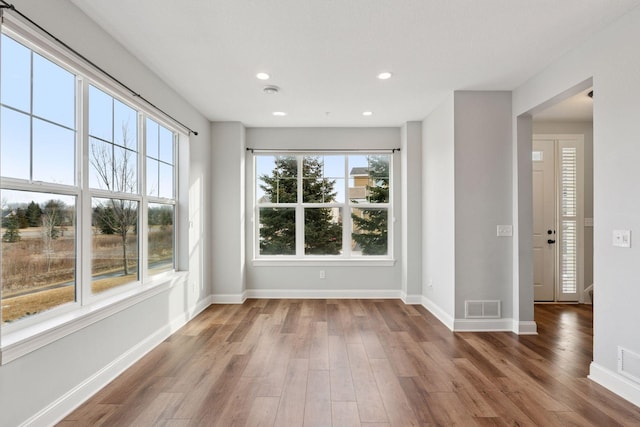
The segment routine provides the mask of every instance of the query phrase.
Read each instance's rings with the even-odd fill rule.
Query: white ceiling
[[[533,118],[534,121],[565,121],[576,122],[580,121],[584,122],[593,120],[593,99],[588,95],[593,89],[589,88],[534,115]]]
[[[398,126],[407,121],[422,119],[453,90],[510,90],[520,85],[590,35],[640,4],[640,0],[225,0],[108,0],[71,0],[188,101],[212,121],[242,121],[248,126]],[[265,84],[278,85],[282,90],[278,95],[267,95],[261,91]],[[393,77],[385,82],[375,78],[380,71],[392,71]],[[266,83],[254,77],[261,70],[273,77]],[[272,111],[287,111],[286,117],[272,117]],[[369,118],[361,115],[366,109],[374,112]],[[151,100],[153,94],[141,94]]]

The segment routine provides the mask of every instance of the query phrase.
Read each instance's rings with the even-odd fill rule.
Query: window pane
[[[147,170],[147,182],[146,180],[147,195],[159,197],[159,172],[158,170],[159,166],[159,162],[155,160],[147,158],[147,162],[146,166]]]
[[[1,227],[2,243],[2,323],[11,322],[76,300],[75,284],[76,268],[76,230],[75,226],[76,208],[76,201],[74,196],[21,191],[1,190],[0,195],[2,202],[2,223]]]
[[[159,163],[160,168],[159,175],[159,196],[166,198],[174,198],[173,172],[173,166],[163,163]]]
[[[359,203],[363,202],[374,203],[389,203],[389,175],[390,155],[354,155],[349,157],[349,198],[352,203]]]
[[[340,208],[305,208],[305,254],[310,255],[338,255],[342,253],[342,213]]]
[[[31,50],[5,35],[2,35],[1,43],[0,70],[0,92],[2,104],[7,105],[25,112],[30,112],[31,64]]]
[[[30,121],[27,115],[2,107],[0,113],[0,165],[2,176],[14,178],[26,179],[30,179]]]
[[[256,156],[256,175],[257,183],[256,188],[258,203],[295,203],[297,200],[297,160],[295,156]]]
[[[69,72],[57,65],[37,54],[33,54],[33,114],[51,121],[65,126],[71,128],[75,128],[75,76]]]
[[[113,168],[114,172],[113,187],[115,191],[129,193],[137,193],[137,153],[131,150],[125,149],[115,145],[114,150],[114,161]]]
[[[33,119],[33,180],[71,185],[75,183],[74,175],[75,173],[75,132],[70,130],[38,119]]]
[[[354,208],[351,213],[352,223],[352,255],[356,256],[361,255],[387,255],[388,251],[387,234],[388,236],[388,210],[385,208],[380,209],[366,208]]]
[[[171,205],[149,203],[148,208],[148,224],[149,228],[148,237],[148,267],[150,275],[173,269],[174,267],[174,207]]]
[[[259,208],[260,255],[295,255],[296,248],[295,239],[296,230],[295,223],[295,208]]]
[[[113,162],[113,145],[91,137],[89,139],[89,162],[90,166],[89,177],[89,184],[91,188],[108,189],[112,189],[113,175],[113,170],[112,166]]]
[[[93,228],[92,239],[92,293],[98,293],[138,280],[138,266],[139,262],[138,247],[138,202],[129,200],[92,198],[92,224]]]
[[[155,159],[158,159],[159,155],[158,141],[159,139],[158,130],[159,132],[159,125],[153,120],[146,118],[146,155]]]
[[[110,142],[113,142],[113,123],[112,119],[113,113],[113,98],[102,91],[90,85],[89,88],[89,134],[94,137]]]
[[[173,149],[173,133],[164,127],[160,126],[159,137],[159,160],[169,164],[173,164],[174,162],[173,158],[174,154]]]
[[[341,190],[338,198],[338,193],[344,186],[344,166],[341,172],[337,164],[341,160],[336,160],[336,156],[305,156],[303,159],[303,203],[330,203],[341,202],[340,197],[345,200]],[[329,175],[326,173],[332,170],[335,175]],[[343,166],[344,164],[344,158],[340,156]]]
[[[137,114],[135,110],[117,100],[114,99],[114,142],[119,145],[137,151]]]

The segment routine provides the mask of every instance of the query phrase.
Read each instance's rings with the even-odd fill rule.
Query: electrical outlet
[[[325,279],[326,275],[325,277],[325,270],[320,270],[319,273],[319,278],[321,279]]]
[[[497,236],[500,237],[509,237],[513,235],[513,230],[512,225],[497,225]]]

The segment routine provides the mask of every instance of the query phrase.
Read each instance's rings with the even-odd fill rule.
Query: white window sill
[[[88,326],[102,320],[169,289],[179,280],[187,276],[189,272],[172,272],[153,279],[144,286],[106,298],[97,302],[63,314],[28,327],[7,333],[3,333],[1,337],[0,356],[0,365],[6,364],[36,350]]]
[[[345,266],[356,267],[386,267],[395,266],[396,259],[380,258],[352,258],[348,259],[330,258],[293,259],[279,258],[256,258],[252,260],[252,266],[257,267],[299,267],[310,266],[314,267],[319,266],[334,266],[341,267]]]

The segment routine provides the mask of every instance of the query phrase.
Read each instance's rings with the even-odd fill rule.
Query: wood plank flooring
[[[249,300],[243,305],[212,305],[62,421],[60,426],[359,426],[640,426],[640,409],[587,379],[589,364],[592,359],[592,314],[590,306],[540,305],[535,308],[539,336],[519,336],[509,333],[452,333],[422,307],[405,305],[399,300]]]

